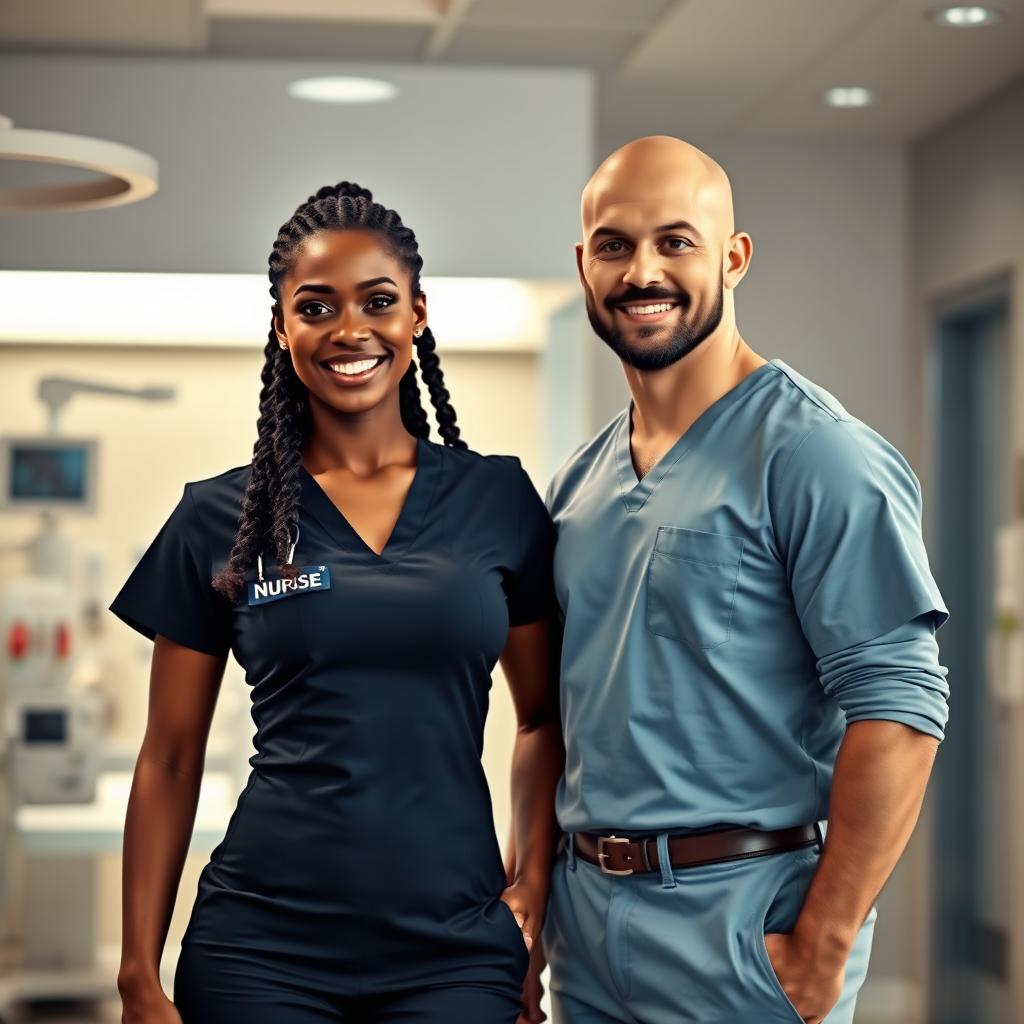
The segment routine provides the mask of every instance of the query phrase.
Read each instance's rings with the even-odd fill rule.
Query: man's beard
[[[712,308],[704,318],[694,323],[687,323],[680,303],[679,319],[666,340],[660,347],[640,350],[633,349],[618,329],[604,322],[597,316],[596,305],[591,288],[585,287],[585,299],[588,318],[594,331],[623,362],[640,370],[647,371],[658,370],[673,364],[692,351],[718,328],[723,314],[724,292],[724,281],[720,278],[718,293]],[[638,325],[637,333],[640,338],[650,337],[657,331],[663,329],[660,325]],[[664,301],[665,295],[647,297],[647,302]]]

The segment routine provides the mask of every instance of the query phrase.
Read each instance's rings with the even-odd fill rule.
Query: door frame
[[[1024,518],[1024,455],[1014,441],[1024,435],[1024,403],[1013,402],[1013,389],[1021,377],[1021,345],[1013,332],[1016,322],[1014,303],[1018,284],[1013,266],[1007,267],[968,283],[936,292],[929,298],[926,308],[926,341],[921,361],[924,378],[922,413],[925,443],[924,452],[927,475],[923,485],[926,509],[938,507],[939,481],[938,419],[940,412],[941,331],[944,322],[953,317],[982,311],[1000,302],[1006,306],[1008,371],[1010,380],[1008,464],[1004,468],[1010,479],[1008,506],[1004,510],[1006,521]],[[1011,928],[1007,942],[1007,1001],[1010,1020],[1024,1020],[1024,872],[1011,870],[1008,880]],[[1009,799],[1007,830],[1010,865],[1024,864],[1024,787],[1011,784],[1006,788]],[[1006,707],[1014,719],[1009,755],[1010,779],[1024,779],[1024,704]],[[929,926],[925,933],[929,939],[926,976],[929,982],[924,1001],[925,1015],[931,1010],[932,984],[937,961],[934,937],[942,922],[935,917],[934,880],[928,879]],[[936,814],[930,822],[929,853],[932,864],[943,855]],[[926,538],[933,552],[938,541],[937,514],[926,521]],[[952,714],[959,685],[975,685],[974,681],[950,679]]]

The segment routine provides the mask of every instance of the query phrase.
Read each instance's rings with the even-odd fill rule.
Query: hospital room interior
[[[270,309],[266,261],[279,226],[320,186],[355,181],[401,215],[419,241],[430,322],[462,436],[474,451],[517,455],[541,496],[560,464],[628,405],[621,363],[592,331],[577,270],[581,189],[607,154],[641,135],[675,135],[708,153],[730,176],[737,226],[754,240],[750,270],[735,292],[737,324],[750,347],[815,381],[902,452],[922,485],[927,556],[951,615],[936,637],[949,682],[949,720],[914,833],[881,894],[869,970],[855,1007],[857,1024],[1020,1024],[1024,1019],[1024,70],[1024,3],[949,7],[926,0],[354,0],[5,0],[0,5],[0,682],[0,1022],[120,1021],[121,867],[126,804],[145,727],[152,644],[107,609],[189,483],[251,462]],[[203,866],[221,839],[250,770],[254,728],[244,670],[229,656],[210,732],[198,809],[162,958],[161,979],[167,993]],[[499,666],[495,668],[482,757],[502,848],[511,822],[509,771],[517,718]]]

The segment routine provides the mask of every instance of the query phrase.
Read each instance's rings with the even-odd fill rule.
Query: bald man
[[[629,405],[560,467],[546,498],[558,531],[555,580],[564,623],[560,692],[567,763],[557,794],[557,816],[565,837],[553,874],[550,906],[526,991],[524,1017],[538,1019],[536,972],[548,955],[554,1016],[558,1024],[765,1024],[771,1022],[849,1024],[867,968],[879,893],[911,835],[947,717],[946,669],[939,664],[935,632],[948,616],[922,543],[920,484],[901,453],[821,388],[776,357],[768,361],[749,347],[736,326],[735,294],[751,263],[752,238],[735,230],[729,177],[709,156],[678,139],[650,136],[624,146],[603,162],[583,191],[578,267],[593,331],[619,356],[631,395]]]

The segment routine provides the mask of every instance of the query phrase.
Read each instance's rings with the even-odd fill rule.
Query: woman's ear
[[[427,326],[427,298],[425,293],[421,291],[413,298],[412,305],[414,316],[414,332],[421,333]]]
[[[285,332],[282,311],[279,303],[275,302],[272,307],[272,326],[277,337],[278,343],[282,348],[287,347],[287,336]]]

